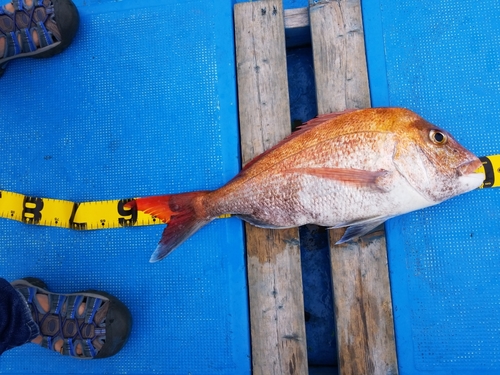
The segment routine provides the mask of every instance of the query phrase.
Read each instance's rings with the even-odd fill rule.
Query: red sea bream
[[[284,228],[315,224],[331,228],[348,227],[340,242],[352,240],[368,232],[389,218],[433,205],[479,187],[484,179],[484,174],[475,172],[481,165],[480,160],[462,146],[447,132],[426,121],[410,110],[399,108],[373,108],[320,116],[310,121],[280,143],[248,163],[239,174],[224,186],[214,191],[203,191],[135,199],[127,205],[155,216],[168,224],[150,261],[159,261],[205,224],[224,214],[235,215],[256,226],[270,228]]]

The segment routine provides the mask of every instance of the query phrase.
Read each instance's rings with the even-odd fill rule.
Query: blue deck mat
[[[232,7],[231,0],[121,0],[76,0],[81,16],[81,27],[73,44],[62,54],[46,60],[27,59],[11,63],[1,81],[2,135],[0,139],[0,188],[29,195],[79,201],[114,199],[217,188],[233,177],[239,169]],[[160,237],[163,226],[126,228],[81,232],[61,228],[39,227],[1,219],[0,276],[10,280],[30,275],[42,278],[52,291],[69,292],[90,288],[109,291],[128,305],[134,318],[132,334],[125,348],[115,357],[97,361],[79,361],[58,355],[35,345],[26,345],[9,351],[0,357],[0,373],[87,373],[250,374],[248,312],[242,223],[237,219],[217,220],[205,227],[160,263],[150,264],[149,258]]]
[[[400,375],[417,374],[500,374],[500,189],[493,188],[471,192],[434,207],[403,216],[390,221],[387,226],[388,250]],[[363,10],[373,106],[403,106],[414,110],[432,122],[450,131],[461,143],[479,156],[500,154],[500,3],[496,0],[486,0],[469,3],[443,0],[422,1],[410,0],[363,1]]]

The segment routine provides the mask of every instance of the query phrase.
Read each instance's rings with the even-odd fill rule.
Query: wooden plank
[[[394,335],[393,316],[387,265],[386,245],[384,231],[377,231],[362,237],[359,241],[331,247],[331,255],[336,321],[336,328],[339,356],[339,374],[344,375],[368,374],[373,375],[394,375],[398,374]],[[334,244],[343,234],[344,230],[332,230],[330,234],[330,243]]]
[[[246,225],[248,274],[253,374],[257,375],[280,374],[308,374],[307,361],[300,253],[298,237],[298,229],[279,230],[267,230]],[[283,9],[280,0],[262,1],[236,4],[234,9],[241,143],[243,163],[247,162],[267,149],[273,146],[291,132],[291,125],[288,94]]]
[[[332,2],[317,2],[311,0],[310,16],[316,88],[318,104],[318,110],[321,114],[339,111],[349,108],[370,108],[370,99],[365,52],[363,30],[360,7],[360,0],[340,0]]]
[[[337,246],[333,245],[343,235],[344,229],[330,231],[332,277],[333,281],[339,363],[339,374],[344,375],[357,375],[362,374],[379,375],[398,374],[395,346],[392,308],[387,263],[386,243],[383,230],[368,235],[357,241]],[[349,108],[365,108],[370,106],[370,101],[360,4],[360,0],[349,0],[325,1],[317,3],[311,0],[310,5],[310,18],[318,109],[319,114],[339,111]]]

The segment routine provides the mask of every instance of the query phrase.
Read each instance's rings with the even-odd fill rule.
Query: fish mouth
[[[465,162],[457,167],[457,172],[459,176],[469,175],[475,173],[480,173],[476,171],[482,166],[482,162],[477,158],[473,159],[475,160]]]

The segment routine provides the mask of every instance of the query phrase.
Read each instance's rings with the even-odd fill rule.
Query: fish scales
[[[367,132],[360,134],[351,134],[340,136],[332,141],[324,140],[306,149],[291,155],[258,174],[248,178],[245,174],[238,181],[238,186],[229,185],[206,197],[209,216],[219,216],[224,213],[252,215],[255,223],[266,223],[265,227],[292,227],[314,222],[319,225],[330,225],[336,222],[354,220],[358,210],[361,209],[370,214],[375,215],[370,207],[375,202],[379,201],[380,191],[366,186],[349,186],[342,182],[290,171],[306,167],[349,168],[362,168],[368,170],[380,170],[395,171],[392,161],[392,151],[396,142],[393,134],[378,132]],[[384,203],[389,206],[388,211],[395,205],[391,201],[386,199]],[[314,159],[304,157],[308,153],[314,153]]]

